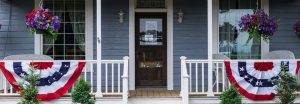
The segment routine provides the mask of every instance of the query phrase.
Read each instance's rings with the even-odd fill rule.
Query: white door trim
[[[166,0],[167,2],[167,89],[169,90],[173,90],[173,68],[174,70],[173,63],[173,0]]]
[[[168,9],[135,9],[135,0],[129,0],[129,58],[130,56],[129,63],[129,89],[131,90],[135,90],[135,31],[135,12],[165,12],[167,11],[167,53],[167,89],[169,90],[173,90],[173,0],[166,0],[167,8]]]

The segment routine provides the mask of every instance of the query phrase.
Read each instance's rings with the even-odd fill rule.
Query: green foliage
[[[252,40],[250,39],[254,39],[260,41],[262,37],[262,39],[266,42],[270,42],[269,41],[271,38],[267,36],[259,34],[258,29],[256,28],[252,29],[250,29],[249,32],[249,36],[247,40],[245,45],[246,45]]]
[[[230,88],[223,92],[220,97],[221,99],[221,104],[242,104],[242,102],[241,98],[242,98],[240,94],[239,94],[237,89],[232,86],[230,86]]]
[[[39,30],[34,29],[36,28],[32,28],[32,30],[31,30],[34,35],[35,31],[36,31],[37,34],[42,34],[45,40],[46,39],[48,41],[58,40],[57,39],[58,35],[57,32],[53,31],[51,31],[53,30],[49,28],[47,31]]]
[[[23,75],[24,82],[17,82],[17,84],[20,88],[21,89],[20,93],[22,97],[21,102],[17,103],[20,104],[42,104],[37,98],[38,91],[37,90],[36,86],[38,82],[39,78],[40,80],[40,75],[36,72],[35,68],[31,67],[30,69],[30,73],[27,74],[29,75]]]
[[[71,94],[72,100],[73,103],[88,104],[95,104],[95,99],[94,101],[91,97],[93,96],[90,95],[91,89],[90,90],[91,86],[82,78],[80,78],[78,82],[76,84],[74,89]]]
[[[276,88],[277,93],[279,96],[279,101],[277,101],[281,104],[293,104],[294,100],[295,100],[296,96],[297,95],[293,94],[299,87],[299,84],[295,76],[291,75],[290,73],[286,72],[286,66],[285,68],[282,64],[281,68],[282,72],[279,75],[280,78],[277,80],[272,81],[277,85],[277,90]]]

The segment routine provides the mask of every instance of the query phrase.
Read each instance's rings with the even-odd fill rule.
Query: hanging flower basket
[[[298,21],[294,26],[294,30],[297,36],[300,38],[300,21]]]
[[[270,18],[264,11],[263,9],[259,9],[255,11],[253,15],[248,14],[242,17],[241,16],[241,20],[239,24],[239,25],[241,29],[239,29],[243,32],[248,32],[249,34],[248,40],[247,40],[246,44],[248,44],[250,40],[254,38],[254,39],[261,40],[262,37],[264,41],[269,42],[269,41],[274,34],[277,30],[278,27],[277,20],[273,19],[275,18]]]
[[[58,16],[53,16],[49,14],[48,9],[41,8],[41,9],[36,10],[32,10],[31,12],[26,14],[26,20],[25,22],[28,29],[33,33],[41,34],[47,39],[52,39],[56,40],[57,38],[57,32],[58,32],[60,28],[60,24],[61,22]]]

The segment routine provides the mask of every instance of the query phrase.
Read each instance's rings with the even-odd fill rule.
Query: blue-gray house
[[[49,56],[55,60],[84,60],[88,63],[82,75],[92,86],[92,94],[94,94],[99,104],[118,104],[122,103],[137,104],[160,104],[164,103],[168,104],[187,103],[193,104],[214,103],[219,103],[219,94],[229,87],[223,60],[263,60],[272,52],[290,55],[293,60],[300,58],[300,38],[294,33],[293,26],[297,21],[300,21],[300,0],[0,0],[0,61],[6,57],[13,55],[32,54]],[[248,14],[252,14],[255,9],[263,9],[272,17],[278,19],[278,30],[269,42],[261,40],[252,40],[246,45],[249,34],[245,32],[240,32],[238,24],[242,16]],[[29,12],[34,8],[38,8],[42,2],[44,8],[48,8],[51,14],[59,16],[62,20],[61,26],[57,40],[47,40],[40,34],[31,34],[25,24],[25,14]],[[18,99],[18,95],[5,81],[4,77],[0,75],[0,102],[15,103]],[[70,103],[70,99],[66,94],[66,97],[49,103]],[[274,101],[259,102],[243,99],[247,103],[274,103]],[[185,84],[183,80],[185,77],[189,77]],[[190,86],[183,87],[186,83]],[[299,99],[295,101],[300,103]]]

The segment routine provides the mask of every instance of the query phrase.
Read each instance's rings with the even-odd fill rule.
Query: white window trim
[[[262,42],[261,45],[261,57],[262,57],[267,54],[270,50],[269,49],[270,43],[269,42],[265,42],[262,38],[261,41]],[[261,0],[261,8],[264,9],[267,14],[271,14],[269,12],[269,0]]]
[[[129,73],[131,77],[129,77],[129,89],[131,90],[135,90],[135,47],[135,12],[167,12],[167,54],[167,89],[169,90],[173,90],[173,66],[173,0],[166,0],[166,5],[167,9],[136,9],[135,0],[129,0],[129,58],[130,56],[129,63]]]
[[[93,60],[93,0],[85,0],[85,54],[86,52],[85,56],[86,60]],[[37,54],[42,55],[43,53],[43,39],[42,35],[39,35],[35,34],[34,37],[34,54]],[[37,8],[39,4],[40,0],[35,0],[35,8]]]
[[[219,0],[213,0],[213,7],[214,5],[213,12],[213,17],[212,17],[214,21],[213,21],[212,25],[213,23],[213,40],[212,44],[213,44],[212,50],[212,54],[218,54],[219,52],[219,44],[218,46],[219,40],[219,28],[218,23],[219,25],[218,20],[219,15],[218,17],[219,11]],[[269,43],[264,41],[263,40],[262,38],[261,45],[261,57],[264,57],[262,56],[269,52]],[[269,0],[261,0],[261,8],[264,9],[267,14],[269,14]]]

